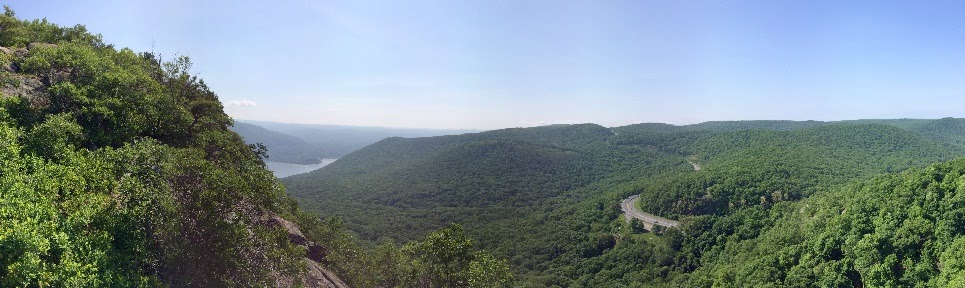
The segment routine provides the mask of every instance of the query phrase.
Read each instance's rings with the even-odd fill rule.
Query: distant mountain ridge
[[[259,143],[265,144],[268,148],[271,161],[298,164],[315,164],[326,158],[338,158],[386,138],[395,137],[414,138],[474,133],[483,131],[464,129],[422,129],[287,123],[247,120],[236,120],[236,124],[231,129],[243,137],[248,144]],[[940,142],[960,146],[965,145],[965,118],[948,118],[938,119],[869,119],[830,121],[752,120],[728,121],[711,121],[687,125],[677,125],[661,123],[643,123],[609,128],[617,134],[635,134],[710,131],[722,132],[726,131],[757,130],[790,131],[830,125],[853,124],[882,124],[921,134],[927,138]],[[509,128],[500,130],[511,131],[524,128]],[[560,127],[568,125],[549,125],[543,127]]]
[[[749,130],[767,130],[788,131],[837,124],[880,124],[897,127],[906,130],[921,132],[927,130],[929,126],[965,125],[965,118],[946,117],[939,119],[916,119],[912,118],[890,119],[867,119],[823,121],[808,120],[804,121],[786,120],[745,120],[723,121],[708,121],[695,124],[679,125],[660,123],[643,123],[614,127],[612,129],[621,130],[648,131],[676,132],[689,131],[726,131]]]
[[[313,164],[318,163],[325,158],[338,158],[368,145],[389,137],[423,137],[480,132],[475,130],[419,129],[376,127],[286,123],[246,120],[236,120],[232,130],[242,136],[247,144],[262,143],[268,148],[269,160],[280,162],[298,164]]]

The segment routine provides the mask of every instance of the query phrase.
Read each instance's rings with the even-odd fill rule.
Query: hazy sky
[[[595,123],[611,126],[642,122],[694,123],[712,120],[768,119],[829,120],[868,118],[936,118],[965,114],[965,1],[904,1],[643,1],[286,1],[45,1],[0,1],[11,6],[20,18],[44,18],[61,25],[83,24],[117,46],[161,53],[171,59],[175,54],[191,56],[197,72],[222,99],[229,114],[237,118],[286,122],[404,127],[485,129],[561,123]]]

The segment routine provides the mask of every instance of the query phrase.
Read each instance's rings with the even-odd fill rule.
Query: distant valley
[[[415,129],[353,126],[302,124],[295,124],[260,121],[236,120],[234,126],[229,128],[243,137],[247,144],[261,143],[269,148],[268,155],[270,164],[268,168],[274,170],[284,170],[278,177],[285,177],[310,171],[321,167],[324,159],[336,159],[354,151],[388,137],[426,137],[479,132],[475,130]]]

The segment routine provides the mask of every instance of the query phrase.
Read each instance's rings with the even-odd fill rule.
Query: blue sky
[[[399,127],[488,129],[562,123],[595,123],[612,126],[643,122],[686,124],[715,120],[782,119],[801,120],[832,120],[870,118],[932,118],[965,116],[965,13],[965,2],[813,1],[238,1],[29,1],[0,1],[12,7],[20,18],[44,18],[61,25],[83,24],[110,43],[140,51],[154,51],[167,56],[189,55],[194,63],[193,71],[205,79],[226,105],[226,111],[236,118],[285,122]]]

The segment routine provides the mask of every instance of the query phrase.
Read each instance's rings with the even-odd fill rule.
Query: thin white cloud
[[[253,107],[257,106],[257,103],[249,100],[231,100],[226,103],[227,106],[246,107]]]

